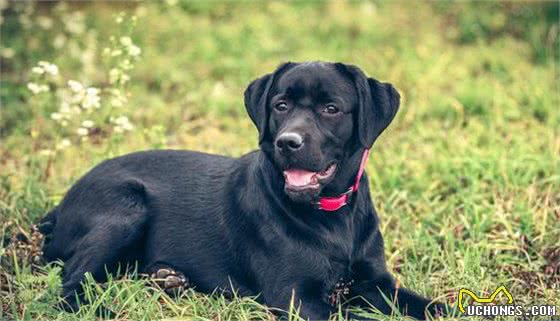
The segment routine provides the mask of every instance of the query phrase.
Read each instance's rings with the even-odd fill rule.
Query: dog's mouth
[[[336,172],[337,168],[337,163],[332,163],[323,170],[324,171],[316,172],[310,171],[296,168],[284,170],[283,172],[285,180],[285,186],[287,190],[297,191],[319,189],[321,185],[328,183],[334,176]]]

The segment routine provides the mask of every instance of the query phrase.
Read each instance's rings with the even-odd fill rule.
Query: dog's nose
[[[300,134],[294,133],[282,133],[276,140],[276,145],[278,149],[282,152],[293,152],[299,150],[303,145],[303,139]]]

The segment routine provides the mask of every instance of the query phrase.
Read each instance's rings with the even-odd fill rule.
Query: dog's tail
[[[53,236],[53,232],[56,225],[57,217],[57,207],[52,210],[43,218],[42,218],[37,227],[40,233],[43,234],[44,238],[42,252],[43,250],[43,257],[49,262],[57,259],[58,257],[53,251],[49,245],[51,242]]]

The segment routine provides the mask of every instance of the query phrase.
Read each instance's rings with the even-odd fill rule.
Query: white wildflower
[[[138,46],[134,45],[131,38],[127,36],[125,36],[120,38],[120,44],[124,47],[128,54],[129,55],[133,57],[139,56],[141,54],[141,50]],[[117,49],[113,52],[113,56],[119,55],[123,52]]]
[[[90,120],[84,120],[82,123],[82,127],[87,128],[92,128],[94,126],[94,122]]]
[[[120,42],[123,46],[127,47],[131,45],[132,45],[132,41],[130,37],[126,36],[124,36],[120,38]]]
[[[62,139],[56,146],[56,148],[60,150],[63,149],[67,148],[67,147],[71,146],[71,143],[69,139]]]
[[[53,76],[56,76],[58,73],[58,67],[56,65],[52,64],[51,64],[48,69],[46,69],[47,72]]]
[[[98,89],[94,87],[90,87],[86,89],[86,95],[88,95],[97,96],[99,93],[99,89]]]
[[[37,66],[36,66],[31,69],[32,73],[38,74],[41,75],[46,73],[55,76],[58,74],[58,67],[55,65],[45,61],[39,61]]]
[[[120,125],[121,124],[127,123],[129,120],[127,116],[121,116],[119,117],[114,120],[115,123]]]
[[[118,108],[123,107],[126,102],[126,98],[124,97],[120,96],[118,97],[113,97],[110,102],[113,107]]]
[[[79,127],[76,132],[80,136],[84,136],[88,135],[89,131],[87,128]]]
[[[133,68],[133,67],[129,59],[126,59],[121,62],[120,67],[124,70],[129,70]]]
[[[99,89],[92,87],[90,87],[86,89],[85,95],[82,102],[82,106],[84,109],[88,109],[93,107],[98,108],[100,107],[100,104]]]
[[[115,88],[114,88],[110,90],[112,97],[110,100],[110,103],[112,107],[118,108],[122,107],[127,103],[127,99],[125,95],[123,95],[119,89]]]
[[[121,84],[125,84],[126,82],[130,81],[130,76],[126,74],[123,73],[120,80]]]
[[[40,61],[38,64],[45,72],[51,75],[56,76],[58,73],[58,67],[54,64],[44,61]]]
[[[128,47],[128,54],[131,56],[136,57],[140,55],[141,54],[141,50],[138,46],[134,45],[132,45]]]
[[[109,73],[109,80],[111,84],[113,84],[117,82],[120,77],[120,73],[121,74],[120,70],[116,68],[112,68]]]
[[[38,74],[40,75],[44,73],[46,71],[43,68],[39,67],[35,66],[37,67],[33,67],[31,71],[32,71],[32,73]]]
[[[37,84],[32,82],[30,82],[27,84],[27,88],[33,93],[36,94],[40,93],[40,85]]]
[[[124,130],[128,131],[132,131],[134,128],[134,127],[131,123],[127,123],[123,125],[122,125]]]
[[[120,133],[124,131],[131,131],[134,127],[130,121],[129,121],[128,117],[124,116],[121,116],[117,118],[113,120],[113,121],[116,126],[114,127],[115,131]]]
[[[52,113],[50,117],[54,120],[57,121],[61,120],[63,117],[64,116],[60,113],[56,112],[54,113]]]
[[[124,12],[120,12],[116,18],[115,20],[117,24],[119,24],[123,22],[124,22],[124,17],[125,19],[126,13]]]
[[[83,91],[84,87],[83,86],[80,82],[73,80],[69,80],[67,84],[69,84],[68,85],[72,91],[77,93]]]
[[[27,88],[34,94],[38,94],[44,92],[48,92],[49,90],[49,89],[48,85],[42,84],[38,84],[31,82],[27,84]]]

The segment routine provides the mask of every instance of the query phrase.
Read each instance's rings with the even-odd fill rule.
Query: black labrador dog
[[[394,118],[399,106],[399,93],[390,85],[368,77],[357,67],[340,63],[307,62],[282,64],[273,72],[253,81],[245,92],[245,104],[249,115],[258,129],[260,149],[239,158],[232,158],[189,151],[167,150],[139,152],[107,160],[90,171],[71,188],[61,203],[41,221],[40,229],[45,236],[44,255],[47,260],[64,261],[63,294],[72,310],[77,307],[84,274],[89,271],[98,282],[106,279],[106,271],[113,272],[121,264],[137,264],[139,270],[166,279],[165,286],[178,287],[187,282],[201,292],[235,290],[241,296],[255,296],[267,306],[287,310],[292,298],[301,306],[301,317],[322,321],[337,311],[336,302],[342,301],[351,306],[375,307],[384,313],[391,313],[391,306],[397,306],[402,313],[421,319],[438,311],[441,305],[398,286],[386,267],[383,241],[376,212],[373,206],[366,176],[363,171],[368,152],[376,139]]]

